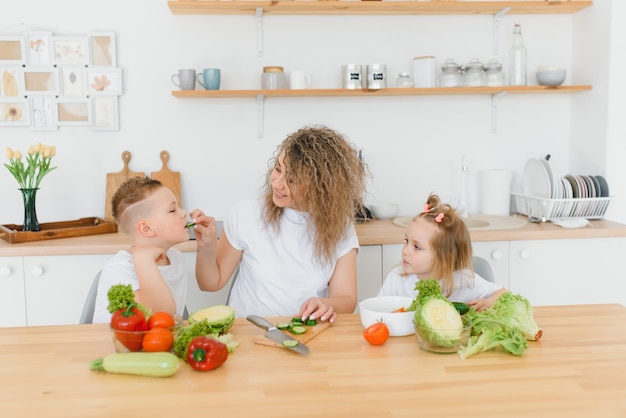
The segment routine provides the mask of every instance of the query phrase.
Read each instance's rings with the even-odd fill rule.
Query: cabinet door
[[[376,295],[382,284],[382,246],[378,245],[373,245],[369,246],[361,246],[357,258],[357,298],[359,302],[363,300]],[[358,312],[358,305],[356,309]]]
[[[390,271],[395,267],[402,263],[402,252],[403,244],[392,244],[388,245],[383,245],[383,263],[382,280],[384,280]]]
[[[549,240],[529,241],[511,241],[510,263],[511,291],[523,295],[528,298],[532,305],[554,305],[577,304],[614,303],[626,304],[626,275],[622,261],[626,252],[626,238],[598,238],[592,239]]]
[[[0,257],[0,327],[15,326],[26,326],[26,309],[23,268],[23,257]]]
[[[493,242],[473,242],[472,245],[474,255],[486,259],[490,264],[492,268],[496,282],[510,291],[509,262],[509,241],[495,241]]]
[[[226,304],[233,281],[233,277],[225,287],[216,292],[203,291],[199,289],[195,274],[195,268],[196,252],[184,252],[183,254],[185,260],[188,278],[187,310],[191,314],[199,309],[215,305]]]
[[[94,277],[112,255],[104,254],[102,255],[91,255],[24,257],[24,271],[27,321],[27,325],[54,325],[77,324],[89,289]]]

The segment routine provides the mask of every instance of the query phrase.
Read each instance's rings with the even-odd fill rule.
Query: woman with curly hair
[[[266,316],[295,316],[333,322],[337,313],[352,313],[356,305],[356,257],[359,246],[354,226],[355,213],[361,206],[366,187],[366,172],[353,147],[338,133],[326,127],[305,127],[289,135],[276,150],[270,162],[261,198],[244,201],[234,207],[226,219],[221,237],[217,240],[214,220],[197,210],[189,214],[196,224],[195,228],[198,250],[196,265],[196,276],[200,290],[217,291],[226,285],[238,266],[239,270],[231,291],[229,304],[235,308],[237,316],[242,317],[252,314]]]

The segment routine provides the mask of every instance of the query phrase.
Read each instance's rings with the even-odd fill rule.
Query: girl
[[[472,249],[469,231],[457,212],[450,205],[441,203],[438,195],[430,194],[423,212],[414,217],[406,231],[405,242],[402,251],[402,264],[391,270],[377,296],[392,295],[416,297],[415,284],[421,279],[437,279],[445,296],[451,301],[466,303],[479,311],[490,308],[498,297],[507,290],[501,286],[487,281],[472,271]]]
[[[365,192],[365,170],[354,148],[338,133],[326,127],[312,127],[301,129],[287,137],[275,152],[266,177],[266,182],[261,199],[244,201],[233,208],[225,221],[222,236],[217,241],[214,220],[195,210],[190,215],[196,224],[195,229],[198,246],[196,265],[196,277],[201,290],[216,291],[226,285],[238,265],[239,271],[231,291],[229,305],[235,307],[237,316],[244,317],[248,315],[275,316],[297,315],[305,318],[334,321],[336,313],[352,313],[356,305],[356,255],[359,247],[354,225],[355,211],[362,206],[362,197]]]

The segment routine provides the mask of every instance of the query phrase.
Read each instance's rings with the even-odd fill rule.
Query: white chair
[[[495,282],[495,278],[491,266],[487,260],[481,257],[473,256],[472,261],[474,272],[479,275],[486,280],[490,282]]]
[[[100,278],[101,271],[99,271],[95,277],[92,283],[83,307],[80,319],[79,324],[89,324],[93,323],[93,319],[98,286]]]

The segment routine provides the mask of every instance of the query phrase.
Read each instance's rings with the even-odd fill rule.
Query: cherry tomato
[[[149,317],[148,321],[148,325],[149,329],[156,328],[169,328],[174,327],[175,321],[172,315],[166,312],[156,312]]]
[[[142,345],[144,351],[149,352],[166,352],[170,351],[173,345],[174,341],[173,334],[169,329],[156,327],[146,332],[143,338]]]
[[[389,337],[389,330],[385,323],[380,322],[376,322],[368,327],[363,331],[363,336],[370,344],[375,345],[381,345],[385,343]]]

